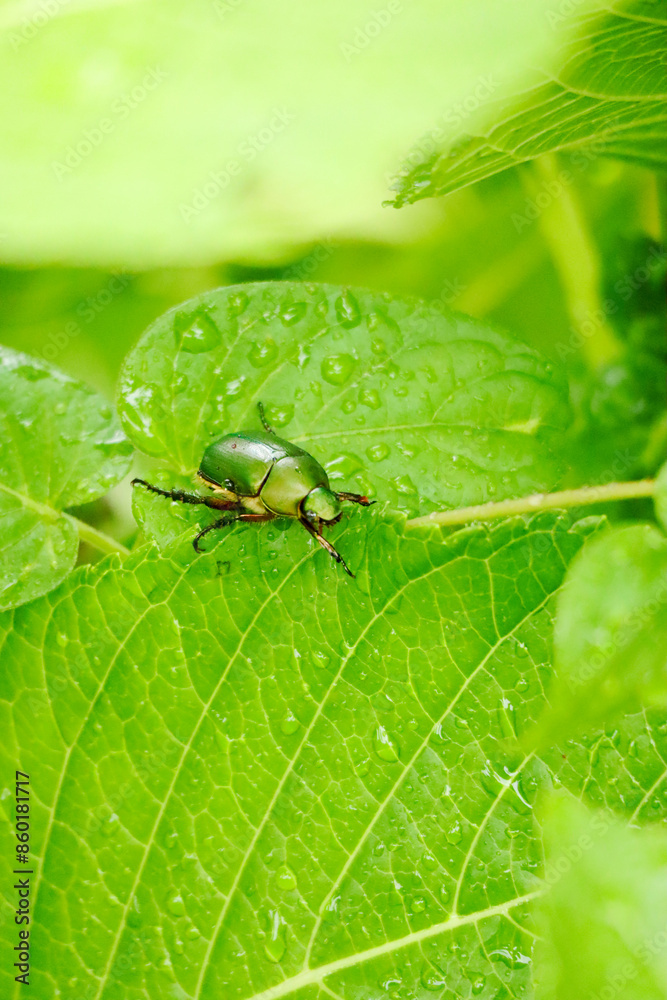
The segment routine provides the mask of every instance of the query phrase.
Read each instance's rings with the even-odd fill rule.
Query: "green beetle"
[[[342,515],[340,501],[350,501],[366,507],[375,502],[360,494],[332,491],[325,470],[311,455],[296,445],[277,436],[267,422],[262,404],[257,403],[264,431],[244,431],[226,435],[209,445],[202,458],[198,475],[215,495],[208,497],[177,490],[164,490],[141,479],[133,479],[132,485],[141,485],[151,491],[179,502],[201,505],[230,512],[202,529],[193,540],[195,551],[200,552],[199,540],[208,533],[238,521],[268,521],[280,516],[296,518],[317,541],[350,576],[354,576],[339,553],[322,535],[323,526],[336,523]]]

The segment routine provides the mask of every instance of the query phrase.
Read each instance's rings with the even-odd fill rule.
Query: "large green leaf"
[[[555,485],[558,473],[557,454],[569,416],[566,386],[555,368],[532,349],[472,319],[443,312],[425,303],[349,289],[296,283],[269,283],[222,288],[195,298],[157,320],[127,357],[120,382],[119,409],[125,429],[138,448],[168,463],[174,471],[190,475],[196,471],[205,446],[225,432],[260,427],[256,401],[262,400],[276,432],[308,449],[325,465],[336,487],[368,493],[404,511],[415,512],[526,493]],[[169,518],[169,504],[153,496],[148,500]]]
[[[528,904],[541,889],[539,833],[533,825],[532,804],[538,789],[553,785],[547,765],[520,752],[516,740],[540,711],[549,664],[551,598],[592,523],[580,527],[551,514],[456,533],[406,536],[373,512],[357,512],[338,532],[337,542],[366,568],[355,583],[344,576],[295,524],[274,533],[250,526],[233,529],[213,553],[197,558],[186,541],[161,558],[153,549],[76,572],[56,593],[5,616],[0,695],[3,767],[29,772],[32,791],[32,845],[40,865],[34,889],[32,996],[42,1000],[61,993],[111,1000],[155,998],[373,998],[382,990],[397,997],[516,995],[530,990],[532,927]],[[640,811],[665,764],[651,750],[628,762],[619,809]],[[558,779],[576,795],[596,794],[587,745],[570,745],[565,763],[554,753]],[[617,741],[609,750],[620,773],[629,744]],[[16,996],[6,964],[1,969],[3,996]],[[632,720],[636,738],[648,740],[646,719]],[[13,944],[13,922],[4,921],[2,935]],[[5,915],[16,906],[5,882]],[[613,794],[608,781],[600,780],[603,798]]]
[[[585,167],[598,155],[612,155],[653,167],[667,167],[667,112],[665,104],[664,34],[667,23],[663,8],[649,0],[631,0],[600,17],[567,4],[552,8],[548,15],[556,36],[563,36],[562,49],[550,73],[541,69],[511,100],[499,99],[481,127],[460,133],[442,124],[421,141],[396,185],[396,206],[433,196],[442,195],[548,152],[585,150],[572,155],[571,167]],[[572,171],[564,169],[557,183],[565,187],[572,179]],[[546,189],[540,196],[553,199],[560,192]]]
[[[543,745],[567,735],[603,725],[610,726],[624,713],[654,703],[667,704],[667,657],[664,640],[667,633],[667,538],[651,524],[638,524],[613,529],[593,539],[571,564],[559,599],[554,634],[557,679],[550,693],[552,706],[540,724],[540,739]]]
[[[543,944],[538,948],[540,987],[537,991],[538,1000],[579,1000],[583,997],[614,998],[618,1000],[664,1000],[667,990],[667,846],[662,829],[629,830],[605,813],[591,812],[564,796],[554,796],[546,805],[542,817],[545,828],[546,872],[552,891],[544,898],[540,920]]]
[[[0,397],[3,403],[0,428],[2,443],[0,451],[0,516],[2,520],[2,539],[0,551],[0,607],[6,608],[29,601],[55,587],[72,570],[78,550],[77,525],[62,510],[99,497],[120,480],[128,470],[132,450],[119,425],[112,407],[97,393],[45,363],[0,346]]]
[[[544,14],[554,0],[466,0],[385,0],[376,6],[364,0],[338,0],[334,6],[295,0],[287,8],[270,0],[144,0],[140,3],[35,4],[21,0],[2,6],[0,91],[14,95],[0,106],[0,126],[8,153],[0,158],[0,186],[12,196],[3,200],[0,226],[2,255],[15,262],[53,260],[138,268],[228,260],[277,260],[312,241],[325,240],[325,253],[333,237],[393,240],[418,233],[436,216],[428,208],[416,219],[383,210],[388,179],[406,147],[446,105],[463,101],[480,85],[517,80],[532,62],[546,63],[554,38]]]

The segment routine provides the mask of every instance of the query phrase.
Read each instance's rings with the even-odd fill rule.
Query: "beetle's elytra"
[[[296,445],[275,435],[266,420],[262,403],[257,403],[264,431],[244,431],[226,435],[209,445],[203,455],[198,473],[200,478],[212,492],[214,496],[202,496],[178,490],[165,490],[139,479],[134,479],[131,485],[142,485],[151,491],[179,502],[202,505],[228,513],[201,530],[193,540],[195,551],[200,552],[199,540],[208,533],[238,521],[268,521],[279,516],[296,518],[317,541],[350,576],[354,576],[339,553],[322,535],[323,526],[337,522],[341,516],[341,501],[350,501],[366,507],[375,502],[362,495],[332,491],[325,470],[311,455]]]

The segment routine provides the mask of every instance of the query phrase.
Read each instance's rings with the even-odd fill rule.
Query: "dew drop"
[[[489,958],[493,961],[499,961],[506,965],[511,969],[516,969],[526,965],[530,964],[530,958],[522,953],[516,946],[498,949],[489,953]]]
[[[311,655],[312,661],[316,667],[323,669],[329,665],[330,661],[330,657],[326,653],[319,651],[314,651]]]
[[[408,475],[404,475],[393,478],[391,481],[399,494],[406,495],[415,496],[418,492],[416,487]]]
[[[516,736],[515,723],[515,717],[514,708],[507,698],[502,698],[499,702],[497,710],[499,724],[503,737],[510,740]]]
[[[364,466],[363,460],[353,453],[343,453],[326,463],[326,470],[330,478],[340,480],[349,479],[357,473],[363,470]]]
[[[336,298],[334,306],[336,315],[339,322],[342,326],[349,329],[357,326],[360,324],[362,317],[361,309],[357,300],[353,294],[347,290],[344,290],[340,297]]]
[[[374,749],[378,757],[385,762],[395,762],[399,760],[400,754],[398,746],[392,739],[384,726],[378,726],[374,736]]]
[[[426,899],[422,896],[415,896],[411,901],[410,906],[411,912],[415,914],[421,913],[425,911],[426,907]]]
[[[431,992],[436,992],[442,990],[446,985],[446,980],[442,971],[434,965],[430,963],[422,967],[420,978],[422,984],[425,989]]]
[[[281,891],[285,892],[295,889],[297,885],[297,880],[295,874],[287,865],[284,865],[276,871],[276,882]]]
[[[286,426],[293,418],[294,414],[294,406],[290,404],[285,405],[268,407],[267,414],[267,418],[271,426],[280,427]]]
[[[278,356],[278,346],[272,338],[268,337],[264,340],[253,344],[247,356],[249,361],[254,367],[259,368],[264,367],[274,362]]]
[[[285,952],[286,946],[284,925],[281,916],[277,910],[269,913],[270,926],[268,934],[264,944],[264,949],[268,959],[272,962],[277,963],[281,960]]]
[[[446,832],[446,839],[451,844],[458,844],[462,838],[462,831],[460,822],[456,820],[450,824],[450,825]]]
[[[486,978],[483,976],[481,976],[472,983],[471,989],[473,995],[477,995],[482,992],[486,983]]]
[[[177,916],[181,916],[185,914],[185,905],[182,896],[177,892],[173,892],[167,899],[167,909],[173,914]]]
[[[288,710],[281,721],[280,726],[282,732],[286,735],[292,735],[299,729],[300,723],[291,710]]]
[[[287,326],[291,326],[297,323],[306,315],[307,309],[307,304],[304,302],[295,302],[281,311],[280,318],[283,324]]]
[[[332,355],[324,359],[321,364],[321,373],[324,380],[333,385],[338,386],[343,385],[350,377],[356,365],[356,360],[351,354],[339,354],[337,355]]]
[[[365,777],[370,771],[371,763],[370,765],[370,760],[367,759],[362,761],[357,764],[355,769],[356,773],[359,777]]]
[[[225,386],[225,395],[232,400],[238,398],[244,394],[246,380],[244,376],[228,381]]]
[[[422,862],[425,869],[429,871],[434,871],[437,867],[438,864],[436,859],[432,854],[427,853],[423,855]]]
[[[349,414],[353,413],[356,408],[356,403],[353,399],[349,399],[342,402],[341,408],[345,414]]]
[[[186,932],[186,937],[191,940],[197,940],[200,936],[200,931],[195,925],[190,926]]]
[[[376,462],[381,461],[388,457],[390,450],[389,446],[385,442],[381,442],[371,446],[365,451],[371,461]]]
[[[65,647],[68,642],[68,636],[63,633],[57,633],[56,640],[57,644],[61,647]]]
[[[360,394],[360,402],[364,405],[374,410],[380,409],[381,404],[381,399],[376,389],[364,389]]]
[[[227,308],[229,317],[236,317],[242,314],[249,304],[249,297],[245,292],[239,291],[229,295]]]
[[[219,345],[221,337],[220,331],[205,309],[200,309],[192,313],[177,313],[174,322],[174,331],[177,339],[177,343],[181,350],[194,354],[207,352]]]

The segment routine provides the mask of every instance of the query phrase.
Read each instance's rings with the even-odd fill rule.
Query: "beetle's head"
[[[318,519],[328,523],[337,520],[341,513],[340,501],[332,491],[322,486],[319,486],[310,491],[304,500],[302,506],[303,515],[312,523]]]

